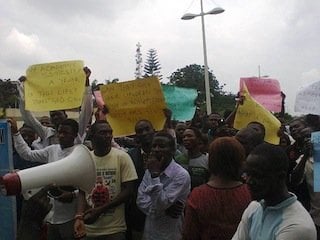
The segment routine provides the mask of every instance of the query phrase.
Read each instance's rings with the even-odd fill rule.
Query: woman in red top
[[[231,137],[221,137],[212,142],[209,148],[209,170],[211,175],[210,179],[207,183],[193,189],[188,199],[186,207],[186,213],[183,231],[183,240],[196,240],[217,239],[222,240],[227,239],[231,239],[234,234],[241,219],[242,214],[250,202],[251,198],[247,185],[240,181],[241,170],[245,160],[245,151],[241,144],[235,139]]]

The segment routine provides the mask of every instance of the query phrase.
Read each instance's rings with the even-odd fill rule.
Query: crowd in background
[[[225,115],[215,112],[208,115],[198,109],[192,120],[183,122],[171,120],[171,110],[164,108],[165,124],[162,130],[157,132],[148,119],[140,119],[135,125],[135,135],[119,138],[113,138],[112,127],[107,121],[108,109],[104,106],[94,110],[92,94],[89,84],[90,69],[84,68],[87,77],[85,93],[78,122],[68,118],[65,111],[51,111],[49,116],[36,120],[29,111],[24,109],[24,101],[22,93],[20,100],[21,113],[25,123],[19,130],[14,119],[10,119],[14,145],[14,169],[23,169],[60,160],[71,154],[78,144],[85,144],[91,152],[97,168],[97,178],[95,187],[89,194],[72,186],[52,186],[46,188],[27,201],[21,196],[17,196],[17,212],[20,223],[18,239],[112,239],[283,239],[317,239],[316,232],[320,233],[320,194],[314,191],[314,186],[312,145],[310,141],[311,132],[320,131],[320,116],[308,114],[286,122],[281,118],[282,125],[277,133],[280,138],[278,146],[264,142],[265,126],[254,119],[245,127],[239,130],[233,128],[234,111],[227,110]],[[33,207],[38,205],[38,211],[32,211]],[[51,196],[49,204],[47,193]],[[50,210],[49,216],[42,221]]]

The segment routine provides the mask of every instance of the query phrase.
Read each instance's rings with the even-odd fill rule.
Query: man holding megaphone
[[[11,124],[11,130],[16,150],[20,156],[26,160],[47,163],[58,161],[68,156],[74,149],[74,140],[77,136],[79,127],[77,122],[72,119],[66,119],[58,126],[58,134],[59,144],[51,145],[40,150],[31,150],[27,144],[26,144],[18,130],[16,121],[12,119],[8,120]],[[78,192],[78,190],[72,187],[66,188],[54,188],[50,191],[53,198],[53,214],[49,220],[48,233],[48,240],[59,240],[74,239],[73,224],[74,226],[74,216],[76,215]],[[68,170],[72,172],[73,168]],[[34,175],[34,179],[38,178]],[[64,178],[68,176],[60,176]]]
[[[113,136],[113,131],[109,123],[104,120],[97,120],[91,127],[89,134],[92,144],[93,149],[92,154],[96,167],[97,176],[95,186],[90,193],[85,195],[81,190],[79,197],[78,213],[83,213],[76,216],[75,229],[75,235],[79,237],[87,234],[86,240],[110,239],[117,240],[124,240],[126,231],[125,212],[125,207],[124,203],[130,198],[133,193],[137,174],[133,163],[129,155],[124,151],[114,148],[111,143]]]

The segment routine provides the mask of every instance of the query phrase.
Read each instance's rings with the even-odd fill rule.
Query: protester
[[[97,174],[96,187],[85,197],[83,192],[81,192],[77,211],[76,221],[74,227],[76,237],[83,236],[85,232],[88,240],[102,239],[125,240],[126,225],[125,218],[125,208],[124,204],[130,197],[134,190],[134,181],[138,178],[133,164],[128,154],[121,150],[112,147],[111,142],[113,137],[111,126],[104,120],[98,120],[91,127],[90,133],[92,142],[93,152],[93,158],[95,162]],[[87,210],[85,208],[87,204],[90,206]],[[84,229],[84,223],[86,224]]]
[[[208,116],[206,126],[207,124],[208,130],[208,135],[209,141],[210,143],[213,139],[217,129],[222,125],[223,121],[223,120],[220,114],[216,112],[213,112]]]
[[[201,108],[197,107],[193,117],[191,120],[192,121],[187,121],[187,126],[189,127],[191,126],[197,128],[204,131],[202,132],[207,134],[208,128],[206,127],[207,117],[206,113],[199,109]]]
[[[307,123],[303,117],[299,117],[292,120],[289,124],[289,128],[291,136],[295,142],[287,148],[287,153],[289,160],[288,183],[289,190],[296,194],[298,199],[309,212],[310,208],[310,196],[307,185],[306,179],[303,177],[304,173],[305,161],[307,161],[310,156],[310,146],[306,147],[309,142],[310,137],[311,129],[307,128]]]
[[[260,134],[255,130],[254,129],[249,127],[246,127],[241,129],[236,133],[235,138],[241,143],[245,150],[246,156],[248,156],[253,149],[258,145],[262,143],[263,143],[263,139],[261,134]]]
[[[216,130],[212,140],[214,140],[220,137],[231,137],[235,136],[238,131],[239,130],[237,130],[232,127],[230,127],[226,124],[225,124],[221,126],[217,129]]]
[[[138,188],[142,180],[144,175],[147,168],[147,164],[149,156],[151,151],[153,138],[156,132],[152,124],[149,120],[144,119],[138,121],[135,126],[135,139],[139,147],[129,149],[128,153],[132,159],[136,170],[138,175],[138,179],[135,185],[136,186],[135,191],[131,198],[126,204],[126,219],[128,228],[127,231],[127,240],[137,240],[142,238],[145,222],[145,214],[137,207],[136,202],[138,192]],[[182,210],[179,202],[176,202],[171,209],[174,215],[177,212],[178,215],[182,213]],[[168,128],[165,123],[165,131],[167,132]],[[168,122],[168,120],[165,121]]]
[[[139,178],[140,179],[142,179],[146,168],[146,164],[148,159],[148,155],[150,154],[152,146],[152,142],[155,132],[154,128],[152,124],[149,120],[140,120],[136,123],[135,128],[135,132],[136,134],[135,139],[139,146],[138,148],[134,148],[128,151],[129,154],[132,158],[136,168]]]
[[[238,141],[231,137],[221,137],[211,143],[209,149],[209,170],[211,175],[210,179],[207,183],[193,189],[187,201],[185,220],[183,228],[183,239],[187,240],[202,239],[231,239],[234,234],[241,219],[242,214],[250,202],[251,198],[247,185],[240,182],[240,176],[245,159],[245,150]]]
[[[263,142],[264,141],[265,133],[266,129],[265,131],[265,126],[261,123],[256,121],[252,121],[247,124],[247,128],[251,128],[251,129],[255,130],[255,131],[260,138],[261,139],[258,139],[259,142]]]
[[[205,155],[207,155],[209,147],[209,139],[207,134],[202,133],[201,136],[200,142],[199,144],[200,152],[204,154]]]
[[[176,161],[186,169],[187,169],[190,175],[191,179],[191,189],[207,182],[209,177],[208,166],[208,155],[203,153],[201,150],[201,144],[203,143],[202,136],[200,130],[194,127],[187,127],[183,134],[183,144],[187,150],[187,154],[183,154],[176,157]]]
[[[309,126],[305,126],[306,122],[296,120],[290,123],[290,131],[292,132],[292,136],[296,139],[296,148],[298,148],[300,154],[297,160],[296,159],[297,164],[293,169],[291,173],[290,178],[291,187],[295,190],[299,190],[298,192],[303,200],[309,200],[307,197],[310,197],[310,204],[306,206],[310,207],[309,211],[314,222],[315,223],[318,235],[318,239],[320,239],[320,193],[314,191],[314,160],[311,149],[312,149],[311,140],[311,133],[313,130]]]
[[[318,115],[311,114],[307,114],[305,117],[305,121],[308,126],[312,129],[314,130],[312,131],[319,131],[320,129],[320,116]]]
[[[142,180],[144,175],[147,168],[147,164],[148,158],[150,154],[152,146],[152,142],[155,131],[153,126],[151,122],[147,120],[141,120],[136,123],[135,128],[135,140],[139,146],[135,148],[129,149],[128,153],[132,159],[136,170],[137,171],[138,179],[135,184],[135,190],[133,195],[131,199],[127,202],[126,207],[126,219],[128,227],[127,236],[128,240],[134,239],[135,240],[141,239],[143,233],[145,221],[145,214],[137,207],[136,202],[138,192],[138,188]]]
[[[176,124],[175,131],[177,147],[177,150],[181,152],[183,154],[187,153],[187,151],[183,144],[183,133],[187,127],[185,123],[183,122],[179,122]]]
[[[106,120],[107,118],[107,114],[109,113],[109,109],[105,106],[107,105],[102,105],[104,106],[98,106],[98,107],[94,113],[95,118],[95,122],[98,121],[102,120]],[[114,138],[112,138],[112,142],[111,143],[112,147],[114,147],[118,149],[126,151],[125,148],[123,148],[116,142]],[[87,136],[87,134],[85,135],[86,139],[84,140],[86,147],[87,145],[89,149],[92,150],[92,146],[91,142],[90,137]],[[89,124],[89,125],[86,132],[88,132],[91,126],[91,124]]]
[[[188,172],[173,160],[176,149],[175,144],[175,139],[169,134],[165,132],[159,132],[155,134],[152,143],[151,154],[149,157],[147,165],[147,169],[138,190],[137,203],[138,207],[146,214],[146,220],[144,230],[143,239],[167,240],[168,239],[177,240],[181,238],[182,215],[175,216],[175,218],[169,215],[166,211],[178,201],[182,203],[185,202],[190,190],[190,178]]]
[[[171,109],[167,108],[164,108],[163,111],[163,113],[165,117],[165,122],[163,126],[162,131],[165,131],[172,135],[175,139],[176,138],[175,131],[174,126],[173,128],[172,117],[172,113]]]
[[[38,162],[31,162],[24,159],[20,157],[16,149],[14,148],[13,156],[14,168],[14,169],[18,170],[22,170],[28,168],[37,166],[42,163]],[[30,127],[26,125],[23,125],[19,130],[20,133],[23,139],[30,148],[32,150],[34,150],[32,146],[32,144],[37,138],[37,136],[34,130]]]
[[[46,192],[50,189],[50,186],[46,186],[35,194],[31,198],[24,202],[22,210],[21,221],[17,232],[17,236],[16,240],[36,240],[43,239],[43,230],[42,232],[43,226],[43,221],[45,217],[49,212],[51,210],[52,206]]]
[[[273,145],[267,143],[263,143],[252,150],[246,161],[247,184],[248,184],[253,200],[243,214],[241,221],[232,240],[255,239],[262,239],[266,240],[270,239],[311,240],[316,240],[316,230],[312,219],[308,213],[297,199],[296,196],[288,191],[286,183],[287,172],[289,168],[289,161],[287,156],[281,147]]]
[[[46,163],[57,161],[69,155],[74,150],[74,139],[76,138],[78,131],[78,123],[72,119],[66,119],[59,125],[58,130],[59,144],[52,145],[40,150],[31,150],[30,148],[23,139],[17,128],[17,123],[12,119],[8,121],[11,123],[11,131],[13,135],[14,143],[16,149],[19,155],[26,160],[31,161]],[[48,234],[48,240],[66,240],[73,239],[74,234],[73,230],[74,218],[76,211],[78,190],[70,191],[65,191],[59,188],[54,191],[59,193],[53,198],[53,216],[49,219]]]
[[[43,163],[38,162],[31,162],[24,159],[19,155],[15,148],[13,148],[13,161],[14,169],[17,170],[21,170],[37,166]],[[29,147],[33,150],[32,143],[36,140],[37,136],[34,130],[30,127],[26,125],[23,125],[19,130],[20,133],[22,137]],[[17,195],[16,198],[17,221],[18,225],[20,221],[21,209],[23,201],[23,195]]]

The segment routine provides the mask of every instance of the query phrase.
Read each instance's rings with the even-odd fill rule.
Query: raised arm
[[[87,67],[83,67],[85,68],[83,69],[86,75],[86,81],[85,86],[86,86],[82,103],[81,107],[81,111],[79,117],[79,137],[82,138],[86,131],[87,126],[92,116],[93,110],[93,102],[92,93],[89,81],[89,78],[91,74],[91,70]]]
[[[224,123],[228,125],[229,127],[233,127],[235,118],[239,105],[242,105],[244,102],[245,98],[239,91],[238,96],[236,99],[236,105],[234,109],[225,120]]]

